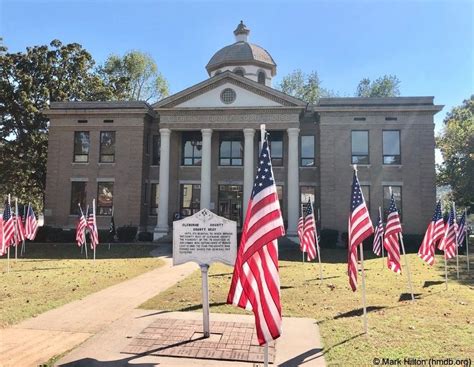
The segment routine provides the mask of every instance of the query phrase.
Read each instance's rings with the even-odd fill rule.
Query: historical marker
[[[217,215],[207,209],[204,209],[191,216],[181,220],[173,222],[173,264],[177,265],[191,261],[198,263],[201,267],[202,283],[204,336],[209,337],[209,310],[208,287],[208,269],[210,264],[214,262],[221,262],[233,266],[235,262],[237,249],[237,229],[236,222]]]

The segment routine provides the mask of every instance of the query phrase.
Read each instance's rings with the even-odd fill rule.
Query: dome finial
[[[247,42],[247,38],[250,31],[245,24],[244,24],[242,20],[241,20],[237,27],[233,32],[236,38],[236,42]]]

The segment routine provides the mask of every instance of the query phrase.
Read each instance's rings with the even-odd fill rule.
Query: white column
[[[201,180],[200,203],[200,209],[206,208],[210,210],[211,194],[211,147],[212,129],[201,129],[202,135],[202,150],[201,173]]]
[[[297,232],[297,224],[299,216],[299,160],[298,162],[299,151],[298,146],[299,128],[289,128],[287,129],[289,145],[288,146],[288,182],[287,186],[288,200],[288,221],[287,236],[296,236]]]
[[[244,135],[244,174],[243,197],[243,211],[244,219],[246,214],[248,202],[253,188],[254,172],[255,169],[254,164],[254,141],[255,129],[249,128],[243,129]]]
[[[170,136],[171,130],[163,127],[160,131],[160,139],[161,143],[160,150],[160,161],[159,184],[159,205],[157,223],[154,232],[154,240],[157,240],[167,235],[169,230],[168,221],[169,186],[169,172],[170,150]]]

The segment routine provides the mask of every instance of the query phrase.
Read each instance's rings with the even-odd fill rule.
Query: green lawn
[[[149,253],[154,247],[145,245],[123,245],[113,244],[110,251],[106,245],[99,245],[96,261],[83,259],[79,248],[74,244],[27,244],[27,253],[25,258],[14,260],[14,249],[11,253],[10,266],[10,272],[7,272],[7,261],[6,256],[0,258],[0,327],[4,327],[78,299],[97,291],[151,270],[163,264],[161,260],[151,257]]]
[[[353,293],[349,288],[347,276],[346,250],[336,249],[322,249],[324,281],[321,286],[318,278],[319,272],[317,263],[305,264],[298,260],[301,256],[295,245],[293,249],[284,249],[280,254],[280,267],[283,316],[311,317],[317,320],[323,339],[325,358],[329,365],[352,366],[371,365],[374,357],[398,358],[413,357],[425,358],[432,357],[474,358],[474,264],[471,264],[471,276],[467,276],[465,271],[466,265],[465,256],[459,257],[463,272],[461,281],[455,280],[455,261],[450,260],[449,277],[449,290],[445,291],[444,276],[444,264],[441,256],[437,256],[437,262],[434,267],[427,266],[416,254],[408,254],[414,289],[417,299],[415,304],[399,298],[408,291],[406,274],[400,276],[382,267],[382,261],[379,257],[365,260],[369,335],[362,335],[361,291]],[[200,309],[200,273],[197,271],[173,287],[143,304],[142,308],[183,311]],[[232,273],[232,267],[214,263],[210,269],[209,279],[211,312],[245,313],[239,309],[225,304]]]

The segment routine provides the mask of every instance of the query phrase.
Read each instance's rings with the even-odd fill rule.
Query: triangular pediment
[[[166,98],[154,104],[153,108],[157,109],[166,108],[235,108],[247,107],[249,108],[258,107],[293,107],[304,106],[307,104],[302,101],[274,89],[228,71],[226,71],[184,90]],[[235,100],[231,103],[225,103],[222,94],[225,89],[232,89],[235,93]]]

